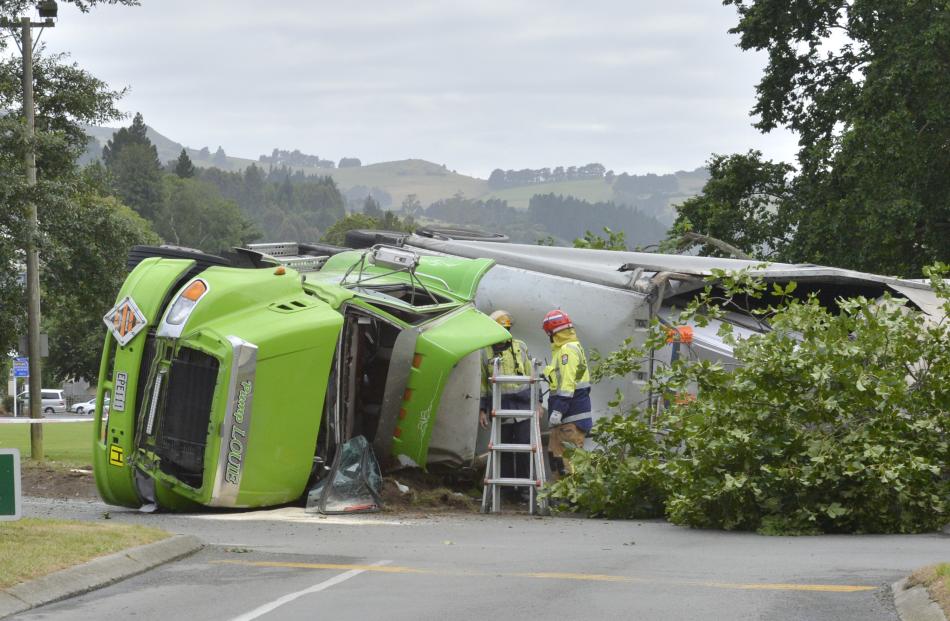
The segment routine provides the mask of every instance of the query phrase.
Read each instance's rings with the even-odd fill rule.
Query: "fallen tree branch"
[[[737,259],[755,260],[755,258],[745,253],[729,243],[713,237],[693,232],[684,232],[677,242],[677,246],[680,250],[684,250],[696,244],[706,244],[711,245]]]

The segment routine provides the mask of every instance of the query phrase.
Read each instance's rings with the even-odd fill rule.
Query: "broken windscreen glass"
[[[364,436],[356,436],[344,444],[337,453],[330,473],[318,483],[308,494],[305,512],[311,513],[334,514],[372,512],[379,511],[382,505],[380,494],[382,487],[382,478],[379,466],[371,447]]]

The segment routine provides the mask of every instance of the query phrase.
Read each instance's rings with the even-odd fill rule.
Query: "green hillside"
[[[181,144],[170,139],[148,126],[147,131],[147,137],[155,145],[161,162],[168,162],[178,158],[182,149],[186,148],[188,155],[196,166],[207,168],[214,166],[231,171],[242,171],[251,164],[256,162],[250,159],[227,156],[224,162],[215,162],[213,150],[206,157],[200,149],[188,148]],[[91,126],[84,127],[87,134],[98,142],[101,149],[119,128]]]
[[[390,208],[397,209],[408,195],[414,194],[423,206],[460,194],[473,199],[499,199],[518,209],[527,209],[532,195],[551,194],[573,197],[593,203],[613,201],[631,205],[667,224],[671,223],[675,214],[672,206],[700,192],[708,176],[705,170],[681,171],[663,177],[670,181],[664,192],[649,192],[638,196],[619,195],[615,190],[616,181],[609,182],[605,179],[587,179],[541,183],[493,190],[486,180],[453,172],[445,167],[419,158],[342,168],[294,167],[306,175],[331,176],[344,194],[356,188],[356,194],[377,189],[391,196]],[[156,147],[160,161],[167,162],[176,159],[184,147],[195,165],[203,168],[216,167],[230,171],[242,171],[253,163],[267,170],[268,165],[252,159],[215,155],[215,151],[186,147],[149,127],[146,134]],[[101,149],[115,132],[115,128],[86,126],[87,133],[97,141]]]
[[[410,159],[365,165],[360,167],[325,169],[303,169],[308,173],[332,176],[343,193],[354,187],[378,188],[386,191],[392,198],[392,207],[397,209],[408,194],[415,194],[423,205],[461,193],[468,197],[479,197],[486,193],[489,189],[486,181],[454,172],[434,163],[419,159]]]
[[[613,199],[612,185],[604,180],[590,179],[584,180],[542,183],[503,189],[491,192],[480,198],[495,198],[507,201],[512,208],[526,209],[532,196],[539,194],[552,194],[570,196],[591,202],[605,202]]]

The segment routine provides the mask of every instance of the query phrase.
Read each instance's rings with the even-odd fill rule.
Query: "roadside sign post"
[[[0,449],[0,521],[20,520],[22,513],[20,465],[20,455],[18,449]]]
[[[18,400],[17,378],[29,378],[29,359],[26,357],[16,357],[13,362],[14,392],[14,417],[17,417],[18,413]]]

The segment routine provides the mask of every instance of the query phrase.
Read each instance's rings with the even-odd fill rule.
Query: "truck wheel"
[[[420,236],[438,239],[442,239],[464,241],[473,241],[505,243],[510,241],[509,236],[499,233],[491,233],[473,229],[442,227],[423,227],[416,230],[416,234]]]
[[[207,254],[193,249],[166,245],[160,246],[150,246],[139,245],[131,247],[127,259],[127,267],[129,271],[133,269],[146,258],[157,257],[175,259],[188,259],[197,261],[193,271],[199,272],[211,266],[231,266],[231,262],[227,259],[216,255]]]
[[[368,248],[378,244],[397,245],[402,245],[403,241],[408,237],[409,233],[397,231],[360,229],[356,229],[345,232],[345,245],[354,249]]]

